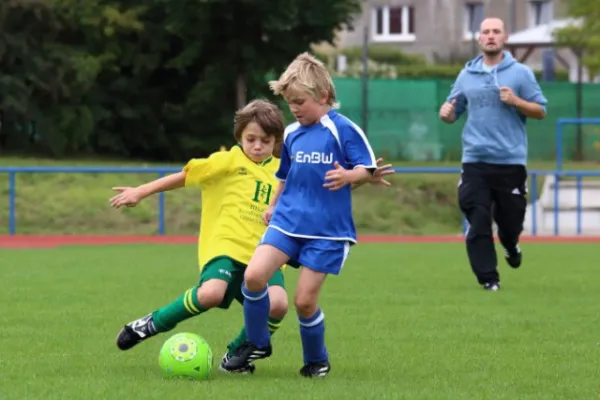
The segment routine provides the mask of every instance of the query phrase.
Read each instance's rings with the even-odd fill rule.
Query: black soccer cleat
[[[227,364],[232,356],[227,351],[222,358],[219,368],[222,371],[226,373],[250,374],[253,374],[256,368],[253,364],[249,363],[243,368],[235,370],[229,369],[227,368]]]
[[[483,289],[487,291],[499,291],[500,289],[500,282],[488,282],[484,284],[483,285]]]
[[[260,348],[250,342],[245,342],[236,352],[236,354],[230,355],[229,359],[224,363],[223,368],[230,372],[237,371],[247,368],[253,361],[271,356],[272,350],[270,343],[264,348]]]
[[[157,334],[156,330],[155,330],[152,318],[152,314],[149,314],[144,317],[131,322],[122,328],[117,337],[117,347],[121,350],[127,350],[133,347],[137,344]]]
[[[300,375],[304,377],[311,378],[325,377],[330,372],[331,367],[329,362],[321,362],[319,363],[311,363],[304,366],[300,369]]]
[[[514,251],[510,252],[507,250],[505,250],[505,259],[509,266],[515,269],[520,267],[522,262],[522,254],[521,250],[517,247]]]

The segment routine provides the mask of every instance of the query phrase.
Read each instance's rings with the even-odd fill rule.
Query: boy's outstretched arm
[[[372,184],[380,184],[386,186],[391,186],[391,183],[383,177],[390,175],[395,174],[395,170],[393,169],[392,164],[379,165],[383,162],[383,158],[378,158],[376,161],[378,167],[370,178],[365,181],[357,182],[351,184],[351,189],[354,190],[368,182]]]
[[[113,187],[113,190],[120,193],[111,198],[110,201],[111,206],[118,209],[123,206],[127,206],[131,207],[136,205],[142,200],[156,193],[163,192],[184,187],[187,173],[184,170],[155,180],[137,187]]]

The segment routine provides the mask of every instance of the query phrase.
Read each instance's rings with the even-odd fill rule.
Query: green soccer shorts
[[[199,285],[201,286],[204,282],[213,279],[225,280],[228,284],[227,289],[223,300],[217,308],[225,309],[229,308],[234,299],[242,305],[244,298],[242,292],[242,286],[246,265],[226,256],[219,256],[209,261],[203,268],[201,272]],[[268,282],[268,286],[280,286],[285,289],[283,272],[279,268]]]

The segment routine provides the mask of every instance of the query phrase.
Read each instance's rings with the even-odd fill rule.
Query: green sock
[[[206,311],[198,302],[197,295],[198,285],[188,290],[173,302],[166,306],[159,309],[153,313],[153,320],[154,326],[157,332],[164,332],[172,330],[178,323],[196,315],[198,315]]]
[[[246,330],[244,326],[239,334],[227,347],[230,354],[234,353],[241,345],[247,341]],[[270,317],[268,319],[268,326],[271,336],[278,330],[281,324],[282,319],[277,319]]]

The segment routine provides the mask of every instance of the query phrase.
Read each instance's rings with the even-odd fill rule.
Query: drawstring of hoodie
[[[498,67],[496,66],[492,71],[491,73],[494,81],[495,86],[498,88],[500,88],[499,82],[498,79]]]

